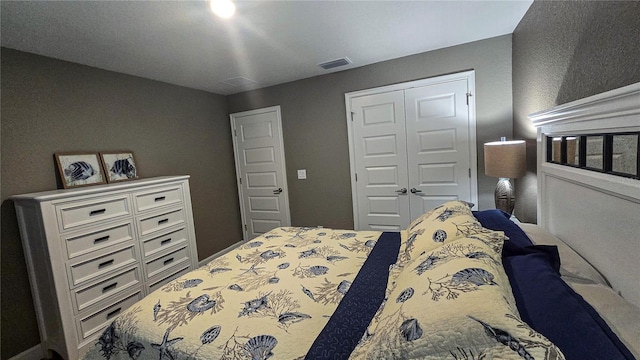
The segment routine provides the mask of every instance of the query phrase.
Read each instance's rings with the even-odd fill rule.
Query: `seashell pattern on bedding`
[[[471,211],[472,204],[462,201],[455,200],[447,202],[427,212],[416,219],[411,223],[407,229],[407,240],[403,242],[400,250],[399,259],[400,264],[410,261],[425,252],[439,247],[446,243],[463,237],[486,232],[491,230],[483,228]]]
[[[554,344],[532,329],[520,319],[509,281],[500,262],[504,233],[488,231],[452,241],[430,251],[426,251],[411,261],[399,264],[392,268],[387,288],[387,298],[376,314],[350,359],[564,359],[563,354]]]
[[[294,359],[304,357],[346,293],[382,233],[373,231],[352,231],[311,228],[288,227],[275,229],[194,271],[165,285],[122,313],[104,332],[87,353],[85,359],[247,359]]]

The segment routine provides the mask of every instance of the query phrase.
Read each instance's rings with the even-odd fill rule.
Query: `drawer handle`
[[[97,238],[94,240],[94,244],[97,244],[104,241],[108,240],[111,237],[108,235],[106,236],[102,236],[104,237]]]
[[[161,241],[161,246],[166,244],[170,242],[171,242],[172,239],[170,238],[166,239]]]
[[[117,282],[114,283],[104,287],[102,290],[103,294],[104,293],[111,290],[115,288],[118,284]]]
[[[163,224],[168,223],[169,219],[167,218],[163,219],[158,221],[158,225],[159,225]]]
[[[106,209],[101,209],[97,210],[94,210],[90,211],[90,216],[98,215],[102,214],[106,212]]]
[[[122,308],[120,307],[110,312],[106,315],[106,319],[109,319],[114,316],[121,312]]]
[[[114,263],[114,259],[110,259],[110,260],[103,262],[98,265],[98,269],[100,269],[104,267],[112,265]]]
[[[174,261],[174,258],[173,257],[165,260],[164,260],[163,264],[166,265]]]
[[[153,200],[156,202],[163,201],[167,198],[164,196],[159,196],[161,197],[157,197]]]

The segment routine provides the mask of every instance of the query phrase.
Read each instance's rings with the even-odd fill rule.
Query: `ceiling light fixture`
[[[235,6],[231,0],[209,0],[210,10],[219,17],[227,19],[233,16],[235,12]]]

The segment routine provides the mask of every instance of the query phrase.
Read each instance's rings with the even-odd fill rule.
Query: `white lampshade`
[[[512,141],[500,141],[484,143],[484,152],[485,174],[488,176],[502,178],[517,178],[526,175],[526,146],[524,140],[516,140]]]

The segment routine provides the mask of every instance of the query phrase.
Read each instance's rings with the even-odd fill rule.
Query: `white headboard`
[[[640,180],[618,176],[547,162],[547,136],[596,134],[640,131],[640,82],[627,86],[529,115],[529,118],[538,129],[537,143],[538,211],[538,223],[568,244],[601,272],[615,289],[626,299],[640,307]]]

